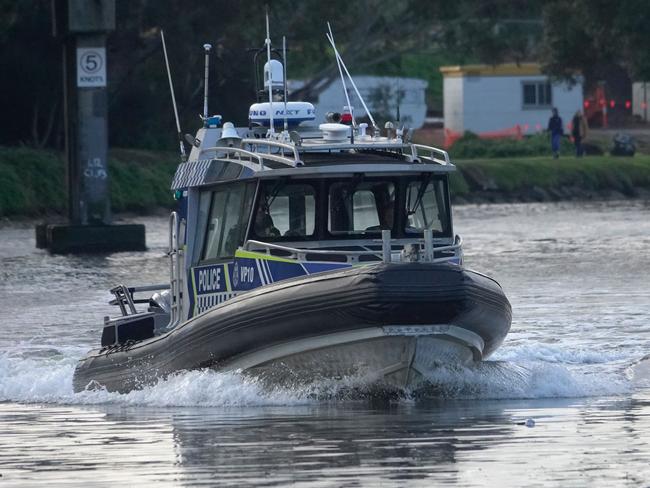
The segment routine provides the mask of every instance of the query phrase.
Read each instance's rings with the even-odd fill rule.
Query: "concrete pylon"
[[[115,28],[115,0],[53,0],[53,35],[62,42],[63,50],[63,71],[66,156],[66,176],[68,199],[68,225],[41,224],[36,229],[37,247],[47,248],[53,252],[107,252],[145,249],[145,231],[143,225],[112,225],[110,198],[110,176],[108,166],[108,88],[106,42],[107,34]]]

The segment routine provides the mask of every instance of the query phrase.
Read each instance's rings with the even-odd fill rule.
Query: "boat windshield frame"
[[[358,173],[346,175],[315,175],[299,177],[268,178],[260,179],[256,197],[251,214],[251,222],[246,239],[272,243],[305,242],[324,241],[322,242],[375,240],[381,237],[381,231],[385,229],[391,230],[391,238],[396,239],[423,239],[423,231],[409,229],[406,202],[408,186],[415,182],[421,182],[417,187],[421,194],[432,184],[437,186],[436,197],[438,212],[439,229],[433,229],[433,238],[438,239],[454,239],[448,177],[447,173],[437,173],[423,172],[407,174],[399,173],[378,175]],[[362,188],[367,192],[370,185],[392,184],[394,191],[392,205],[393,218],[391,227],[387,227],[384,222],[376,222],[375,228],[345,232],[332,232],[330,211],[331,189],[348,183],[351,189]],[[260,211],[270,215],[274,199],[273,193],[280,192],[285,185],[305,186],[313,188],[313,216],[308,219],[313,225],[313,232],[301,234],[294,232],[288,232],[282,226],[271,234],[257,232],[255,222],[263,220],[259,216]],[[283,219],[285,224],[293,218],[289,216]],[[420,203],[409,210],[418,210]],[[379,221],[386,220],[378,214]],[[423,189],[421,183],[426,183]]]

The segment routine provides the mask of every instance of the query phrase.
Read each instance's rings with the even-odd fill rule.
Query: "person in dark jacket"
[[[548,125],[548,130],[551,136],[551,147],[553,154],[553,156],[556,160],[559,156],[560,144],[561,138],[564,134],[563,127],[563,123],[561,118],[558,114],[557,108],[552,108],[552,115],[549,120]]]
[[[582,157],[584,153],[584,148],[582,143],[587,136],[588,124],[586,119],[579,109],[574,116],[572,122],[572,129],[571,134],[574,140],[576,151],[576,157]]]

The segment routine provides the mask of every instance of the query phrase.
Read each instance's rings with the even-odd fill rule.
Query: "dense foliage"
[[[557,200],[591,198],[599,194],[607,195],[616,192],[615,197],[625,196],[630,197],[638,196],[640,191],[647,191],[650,187],[650,156],[636,156],[632,158],[617,158],[609,156],[579,158],[571,157],[562,157],[556,160],[549,157],[535,157],[476,159],[456,162],[461,177],[465,184],[464,188],[457,185],[456,196],[470,196],[475,192],[483,193],[488,192],[499,194],[507,200],[516,201],[523,195],[525,200],[536,193],[538,200]]]
[[[631,99],[631,82],[650,79],[650,54],[646,47],[650,41],[650,31],[647,27],[650,17],[650,2],[643,0],[551,0],[546,2],[543,10],[544,32],[541,55],[545,70],[558,78],[572,80],[578,75],[583,75],[588,91],[601,81],[606,84],[606,96],[621,101]],[[625,113],[621,102],[609,112],[610,122],[616,123]]]
[[[477,135],[470,132],[466,132],[463,137],[454,142],[449,152],[453,158],[465,159],[482,158],[501,158],[535,156],[547,156],[551,154],[550,140],[548,134],[539,134],[527,136],[520,140],[512,138],[492,139],[481,139]],[[568,155],[573,154],[575,150],[573,144],[566,137],[561,140],[561,154]]]
[[[255,98],[251,49],[262,47],[264,39],[264,3],[259,1],[220,0],[188,3],[180,0],[117,0],[117,30],[108,38],[108,66],[110,106],[110,144],[121,147],[174,148],[174,124],[160,41],[160,29],[165,31],[182,125],[185,131],[192,132],[198,123],[197,115],[202,109],[203,75],[203,44],[208,41],[214,45],[211,67],[210,106],[227,119],[240,124],[245,122],[248,106]],[[270,4],[271,36],[275,46],[281,46],[282,35],[286,35],[289,47],[288,72],[291,78],[309,80],[297,97],[310,100],[338,75],[333,56],[325,37],[328,20],[332,24],[339,49],[353,73],[417,76],[427,78],[432,83],[428,99],[433,108],[441,109],[441,78],[438,70],[440,63],[459,63],[471,61],[496,62],[503,59],[524,59],[530,55],[531,39],[530,29],[522,29],[522,23],[500,21],[500,17],[515,18],[538,13],[541,9],[504,1],[459,0],[453,3],[442,0],[406,0],[402,2],[375,0],[344,1],[276,0]],[[0,123],[0,144],[27,144],[31,146],[63,148],[62,120],[61,51],[59,40],[52,37],[50,3],[40,0],[0,0],[0,112],[5,115]]]
[[[0,147],[0,216],[17,215],[26,215],[33,216],[48,213],[64,213],[66,204],[65,165],[62,154],[56,151]],[[114,211],[148,211],[163,206],[170,207],[173,203],[169,183],[179,162],[175,154],[134,150],[113,150],[109,156],[109,167],[111,178],[111,203]]]
[[[452,173],[450,183],[452,194],[470,201],[492,195],[498,202],[531,198],[530,189],[537,189],[534,198],[548,199],[587,198],[595,192],[616,192],[633,197],[642,187],[650,192],[650,156],[638,155],[632,158],[590,157],[579,159],[568,155],[557,160],[547,157],[480,158],[465,160],[457,156],[453,159],[459,171]],[[64,164],[62,154],[54,151],[25,148],[0,148],[0,217],[31,216],[65,212],[65,195]],[[170,208],[174,204],[168,185],[178,162],[175,154],[138,150],[112,150],[109,159],[112,209],[117,212],[126,211],[148,212],[162,207]]]
[[[588,86],[604,79],[612,89],[629,89],[629,80],[650,77],[650,52],[645,48],[649,39],[650,2],[642,0],[550,0],[544,3],[530,0],[407,0],[393,3],[386,0],[330,0],[277,0],[269,2],[272,41],[279,47],[284,34],[289,44],[288,77],[309,81],[295,98],[312,99],[338,75],[332,53],[325,38],[326,23],[331,21],[339,48],[353,73],[416,76],[426,78],[430,83],[427,101],[430,110],[442,110],[440,64],[543,60],[546,71],[560,78],[570,78],[578,72],[584,73]],[[108,37],[108,65],[110,112],[110,142],[112,146],[174,149],[175,130],[160,41],[160,29],[165,30],[183,129],[191,133],[198,124],[197,114],[201,111],[203,46],[206,41],[214,45],[211,67],[210,107],[238,125],[245,122],[248,106],[255,98],[251,49],[263,47],[265,1],[216,0],[190,3],[180,0],[116,0],[117,30]],[[63,148],[62,76],[60,40],[52,37],[50,2],[41,0],[0,0],[0,136],[0,144]]]

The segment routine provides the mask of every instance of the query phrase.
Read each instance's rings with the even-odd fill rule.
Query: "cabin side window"
[[[447,203],[444,181],[440,179],[433,179],[427,178],[423,180],[410,181],[407,185],[406,192],[406,206],[407,220],[405,230],[407,234],[412,233],[420,233],[424,230],[431,230],[436,234],[447,234],[449,231],[449,211]]]
[[[208,216],[209,216],[213,193],[210,191],[201,191],[199,198],[199,206],[197,220],[196,244],[193,252],[192,263],[196,263],[202,259],[206,234],[208,223]]]
[[[236,249],[242,244],[248,222],[254,189],[254,184],[237,183],[233,185],[224,185],[213,192],[208,220],[207,233],[202,255],[202,261],[225,259],[234,257]]]
[[[358,234],[362,235],[367,232],[378,232],[384,229],[392,229],[393,225],[395,202],[395,186],[393,182],[384,180],[376,181],[359,181],[351,180],[344,182],[337,182],[330,185],[329,190],[329,207],[328,230],[332,235],[351,235]]]
[[[302,239],[313,236],[315,231],[316,191],[310,183],[290,183],[283,181],[266,181],[261,184],[253,228],[253,236],[258,239],[267,240],[283,240]]]

